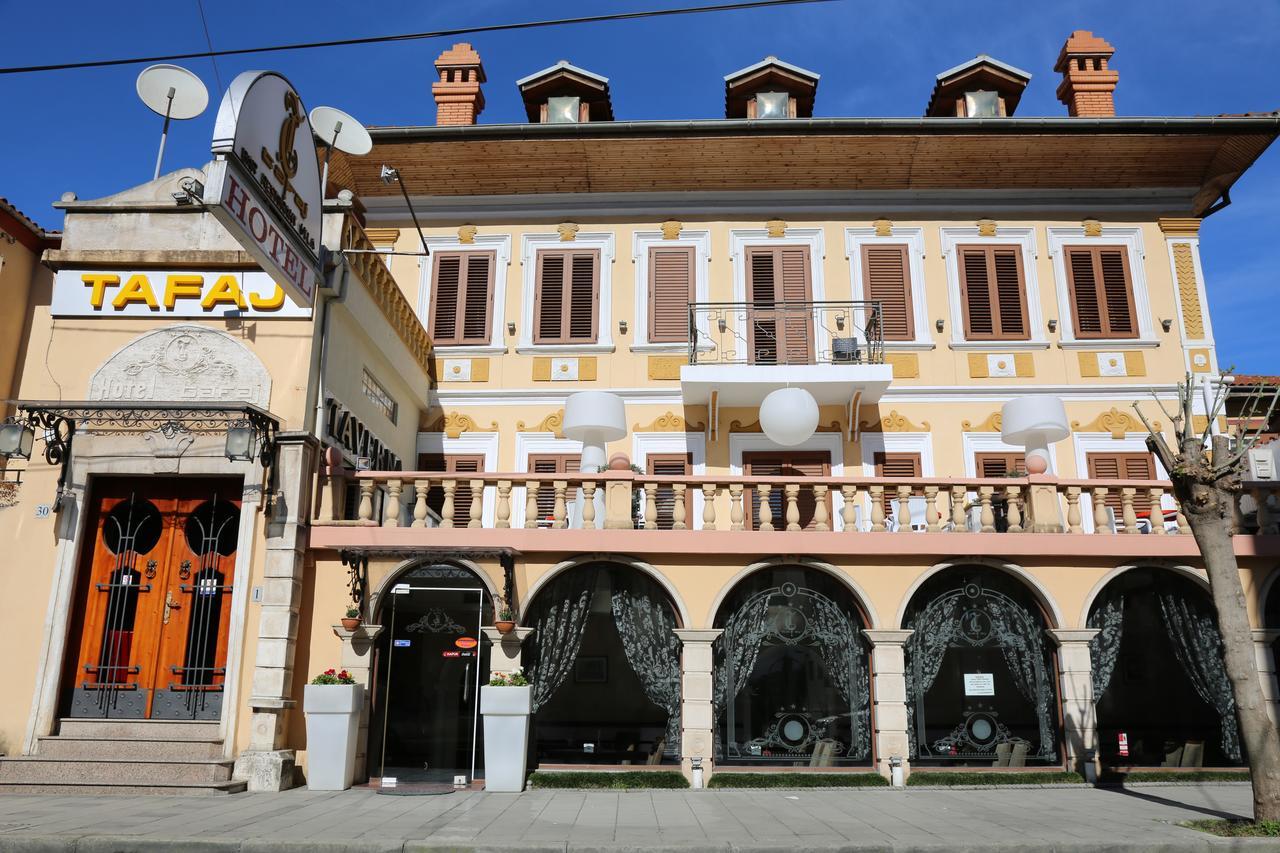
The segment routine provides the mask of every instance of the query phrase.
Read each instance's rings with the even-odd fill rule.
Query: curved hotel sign
[[[299,95],[284,77],[274,72],[251,71],[237,75],[223,98],[216,121],[212,149],[216,157],[210,168],[203,199],[218,219],[299,307],[309,307],[323,275],[319,258],[322,214],[322,192],[318,160],[310,124]]]

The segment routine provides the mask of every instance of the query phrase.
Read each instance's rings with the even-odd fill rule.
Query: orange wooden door
[[[228,491],[228,481],[192,480],[101,479],[94,483],[72,625],[68,670],[64,678],[67,712],[74,717],[217,719],[220,708],[220,693],[225,661],[232,565],[239,517],[238,501]],[[213,702],[190,702],[188,686],[216,687],[219,695]],[[200,534],[209,522],[217,522],[218,535],[211,539]]]

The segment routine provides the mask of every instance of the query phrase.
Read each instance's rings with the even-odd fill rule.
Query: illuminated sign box
[[[255,318],[309,318],[311,308],[298,306],[266,272],[257,271],[129,270],[63,270],[56,272],[50,313],[55,317],[94,317],[217,318],[232,317]]]

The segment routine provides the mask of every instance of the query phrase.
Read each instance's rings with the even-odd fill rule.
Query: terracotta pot
[[[345,617],[340,620],[341,624],[345,630],[353,632],[359,628],[361,621],[359,617]]]
[[[495,626],[499,633],[505,635],[510,633],[516,628],[516,622],[513,620],[495,620]]]

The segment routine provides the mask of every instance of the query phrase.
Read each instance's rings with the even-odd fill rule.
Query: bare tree
[[[1280,391],[1270,394],[1256,389],[1245,403],[1240,432],[1233,444],[1229,436],[1213,433],[1212,426],[1225,405],[1227,393],[1225,382],[1214,393],[1203,432],[1195,429],[1192,406],[1198,388],[1189,374],[1179,386],[1177,413],[1170,413],[1157,398],[1157,403],[1174,424],[1175,446],[1171,447],[1165,436],[1153,428],[1135,402],[1134,407],[1149,432],[1147,444],[1169,474],[1174,493],[1199,548],[1207,572],[1223,646],[1225,668],[1230,679],[1252,781],[1255,820],[1280,820],[1280,739],[1268,713],[1255,658],[1253,637],[1232,539],[1237,516],[1236,507],[1247,477],[1248,454],[1275,410]],[[1262,428],[1254,429],[1250,424],[1265,410]]]

